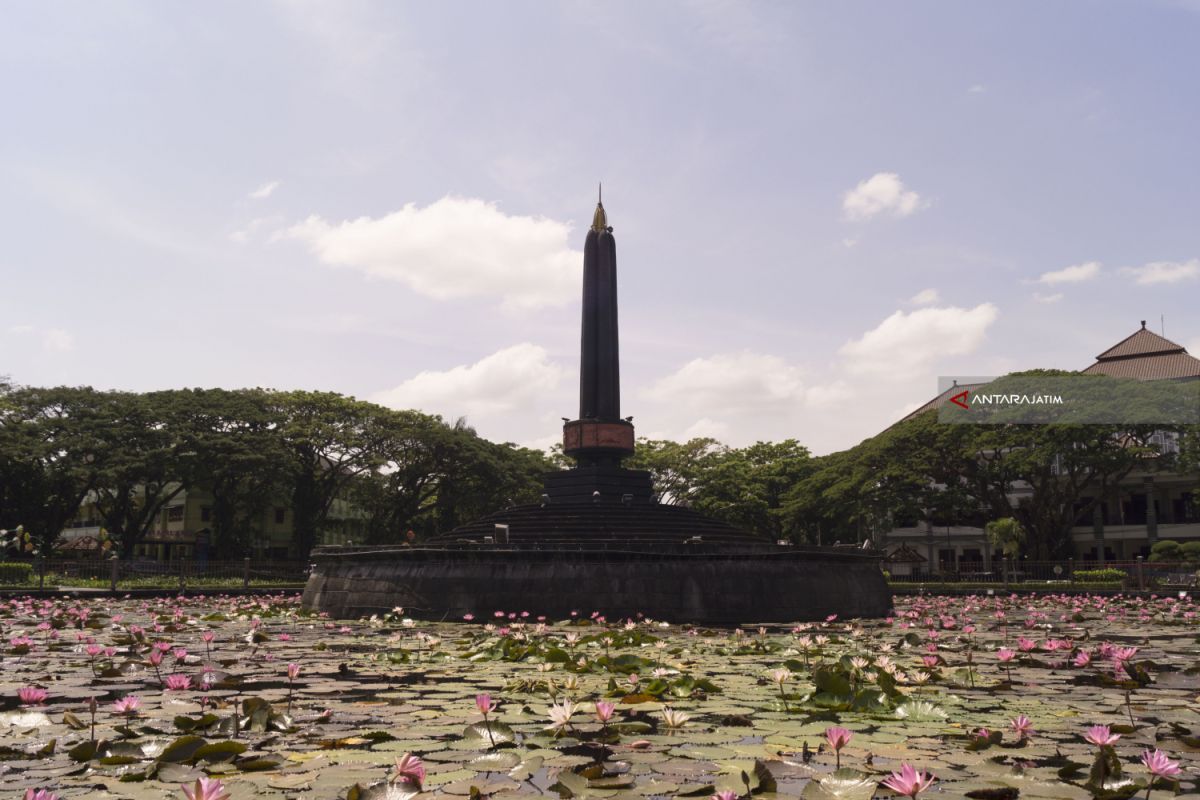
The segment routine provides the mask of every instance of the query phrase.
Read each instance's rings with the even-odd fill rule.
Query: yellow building
[[[167,562],[207,557],[212,541],[212,494],[200,489],[182,491],[160,511],[154,525],[143,541],[134,547],[134,558]],[[294,543],[294,513],[286,501],[278,500],[266,508],[252,524],[248,533],[249,555],[257,559],[298,560],[302,558]],[[58,550],[63,553],[78,556],[97,554],[101,523],[94,499],[89,497],[81,506],[79,515],[63,532]],[[365,514],[344,500],[335,499],[331,507],[326,527],[318,544],[340,544],[361,539],[365,528]]]

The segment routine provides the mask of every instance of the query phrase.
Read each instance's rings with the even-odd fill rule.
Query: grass
[[[189,589],[235,589],[247,586],[251,588],[301,588],[306,584],[304,579],[251,578],[247,584],[239,577],[214,577],[188,576],[184,585]],[[89,578],[73,576],[61,576],[47,572],[43,586],[48,589],[65,588],[80,588],[109,589],[112,581],[106,578]],[[178,589],[180,585],[178,576],[166,575],[153,575],[118,579],[117,589]],[[0,588],[38,588],[38,581],[35,575],[31,582],[4,584]]]

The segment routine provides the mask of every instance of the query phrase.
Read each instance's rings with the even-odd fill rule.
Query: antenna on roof
[[[1160,314],[1160,328],[1161,334],[1165,339],[1165,315]]]
[[[1141,320],[1141,325],[1142,329],[1145,329],[1146,327],[1146,320]]]

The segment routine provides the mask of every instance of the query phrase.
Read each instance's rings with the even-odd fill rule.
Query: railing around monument
[[[906,573],[903,565],[883,564],[889,581],[894,587],[923,587],[931,591],[942,589],[996,589],[1005,587],[1049,591],[1059,588],[1076,590],[1099,589],[1186,591],[1200,588],[1200,562],[1153,562],[1138,558],[1133,560],[1097,562],[1071,559],[1060,561],[1032,561],[1023,559],[997,560],[986,569],[981,563],[961,564],[956,568],[938,564],[932,569],[914,569]]]
[[[160,562],[144,559],[55,559],[28,560],[31,568],[26,577],[14,582],[0,584],[0,588],[76,589],[107,589],[111,591],[139,589],[192,589],[301,588],[307,580],[310,564],[306,562],[250,559]]]

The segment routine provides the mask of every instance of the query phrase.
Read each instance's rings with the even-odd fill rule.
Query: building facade
[[[1173,432],[1160,432],[1151,439],[1159,454],[1148,457],[1096,505],[1089,519],[1080,518],[1071,531],[1075,559],[1082,562],[1126,561],[1148,556],[1157,540],[1200,541],[1200,475],[1172,471],[1170,456],[1178,452],[1179,444]],[[897,554],[906,559],[907,570],[949,572],[990,571],[1002,554],[989,544],[983,528],[972,526],[941,526],[923,520],[911,525],[895,526],[883,534],[881,545],[889,555]],[[1143,320],[1141,328],[1100,354],[1081,374],[1148,380],[1200,381],[1200,360],[1188,353],[1184,347],[1147,329]],[[954,385],[904,418],[938,408],[963,389],[977,390],[984,384]],[[1031,487],[1015,484],[1010,497],[1016,504]],[[923,563],[911,559],[914,552],[923,556]],[[1093,498],[1085,497],[1080,505],[1089,504]]]

